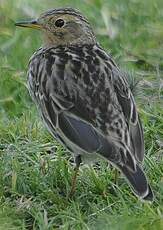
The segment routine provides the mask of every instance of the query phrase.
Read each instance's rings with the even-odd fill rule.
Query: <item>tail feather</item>
[[[152,201],[153,199],[153,194],[151,189],[148,183],[145,175],[143,171],[139,165],[137,164],[139,163],[134,162],[135,164],[133,165],[133,160],[130,156],[130,154],[128,154],[126,155],[127,161],[122,161],[122,157],[121,159],[122,154],[119,153],[119,148],[118,148],[111,142],[102,137],[100,137],[101,148],[99,150],[100,155],[101,155],[108,160],[122,172],[127,179],[131,186],[135,194],[140,197],[144,200],[148,201]]]
[[[118,166],[119,168],[126,177],[128,180],[135,194],[143,199],[148,201],[152,201],[153,199],[153,194],[151,189],[148,183],[145,175],[142,169],[137,164],[136,169],[136,171],[135,172],[131,171],[124,165],[125,166]]]
[[[153,194],[151,187],[148,185],[148,192],[147,196],[143,197],[143,200],[150,201],[152,201],[154,197]]]

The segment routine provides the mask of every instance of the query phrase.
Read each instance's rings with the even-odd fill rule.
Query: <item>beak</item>
[[[37,20],[30,20],[32,21],[27,21],[17,22],[16,21],[15,26],[24,27],[36,29],[41,29],[42,27],[38,22]]]

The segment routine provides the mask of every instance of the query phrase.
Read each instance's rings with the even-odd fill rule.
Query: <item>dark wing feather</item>
[[[144,158],[144,141],[142,125],[139,117],[138,116],[138,120],[136,125],[132,125],[131,123],[130,128],[130,137],[133,149],[134,149],[135,156],[138,161],[142,162]]]
[[[126,121],[128,124],[129,129],[130,133],[130,138],[132,146],[132,149],[135,156],[138,161],[142,162],[142,161],[144,157],[144,141],[142,125],[136,109],[136,107],[132,93],[125,78],[118,70],[119,69],[115,69],[113,70],[114,78],[114,85],[116,92],[118,100],[121,106],[126,119]]]
[[[71,142],[79,147],[89,153],[95,152],[98,153],[109,160],[115,163],[117,163],[121,162],[121,156],[119,152],[119,148],[116,147],[112,141],[110,141],[100,134],[93,126],[89,124],[85,121],[80,119],[81,118],[72,117],[71,113],[64,112],[60,114],[59,115],[58,121],[59,123],[59,127],[64,134]]]
[[[85,122],[79,119],[73,117],[69,115],[65,112],[63,112],[59,114],[58,119],[58,123],[59,127],[66,137],[73,143],[79,147],[87,152],[91,153],[92,152],[97,152],[100,146],[99,138],[93,127]]]

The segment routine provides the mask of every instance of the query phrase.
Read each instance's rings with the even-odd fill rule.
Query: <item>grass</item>
[[[0,229],[36,229],[45,230],[50,229],[79,230],[84,229],[97,230],[101,229],[120,230],[134,229],[141,230],[163,230],[163,54],[163,4],[162,0],[122,0],[110,0],[58,1],[46,0],[24,1],[1,0],[0,5],[0,113]],[[71,201],[65,198],[70,190],[73,167],[69,160],[71,155],[51,137],[38,117],[37,112],[28,94],[26,86],[26,74],[28,59],[41,44],[41,36],[38,32],[24,29],[15,29],[12,21],[32,17],[49,8],[68,5],[78,8],[88,17],[92,24],[99,41],[105,49],[112,53],[115,59],[123,69],[128,71],[130,76],[139,81],[135,95],[138,107],[143,124],[145,133],[146,155],[144,167],[153,188],[156,200],[151,204],[142,203],[134,197],[124,179],[120,176],[117,187],[113,182],[114,173],[107,167],[106,162],[101,162],[99,169],[83,167],[80,172],[77,189],[75,196]],[[104,191],[108,196],[103,196]]]

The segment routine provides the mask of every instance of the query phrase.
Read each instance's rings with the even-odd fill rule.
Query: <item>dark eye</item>
[[[62,27],[64,24],[64,20],[62,19],[58,19],[57,21],[56,19],[55,26],[58,27]]]

